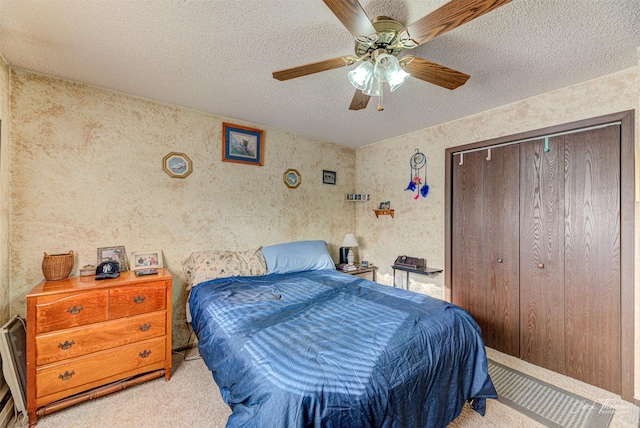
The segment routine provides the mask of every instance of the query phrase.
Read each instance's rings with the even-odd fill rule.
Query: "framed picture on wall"
[[[263,131],[228,123],[223,123],[222,161],[248,164],[262,166],[264,157],[264,148]]]
[[[188,156],[183,153],[171,152],[163,158],[163,170],[170,176],[176,178],[184,178],[188,176],[192,171],[192,163]]]
[[[336,183],[336,172],[333,171],[323,170],[323,182],[324,184],[328,184],[335,185]]]
[[[287,169],[283,175],[283,181],[287,187],[292,188],[297,188],[300,184],[301,180],[301,176],[299,172],[295,169]]]
[[[114,246],[112,247],[102,247],[97,249],[97,261],[98,265],[103,262],[112,261],[118,262],[120,267],[120,272],[129,271],[127,256],[124,246]]]
[[[155,250],[153,251],[139,252],[135,252],[131,254],[131,262],[132,270],[148,269],[153,268],[159,268],[163,267],[162,250]]]

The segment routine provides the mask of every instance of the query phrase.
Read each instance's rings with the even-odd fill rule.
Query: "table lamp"
[[[348,248],[347,258],[347,262],[350,266],[354,264],[354,253],[352,249],[353,247],[357,247],[359,245],[357,240],[354,234],[349,233],[345,235],[342,245],[342,247],[344,247]]]

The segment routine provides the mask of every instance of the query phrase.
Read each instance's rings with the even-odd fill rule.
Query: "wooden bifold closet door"
[[[514,145],[492,150],[489,162],[487,151],[472,152],[464,155],[462,165],[457,165],[452,174],[456,190],[453,194],[453,221],[452,240],[456,248],[465,249],[453,252],[452,283],[460,286],[453,286],[453,302],[467,310],[479,324],[486,346],[514,356],[519,356],[519,298],[518,279],[519,275],[518,208],[519,189],[518,164],[518,147]]]
[[[565,295],[564,272],[564,149],[563,136],[549,139],[546,153],[544,140],[538,140],[520,145],[520,152],[523,160],[520,168],[521,190],[520,209],[520,282],[521,358],[532,363],[564,374],[565,354],[564,301]]]
[[[511,145],[463,154],[463,163],[452,162],[451,232],[451,301],[467,310],[479,323],[486,346],[617,393],[621,392],[620,265],[621,198],[620,171],[620,126],[607,127]]]
[[[621,256],[620,245],[621,232],[620,173],[620,126],[611,126],[605,128],[565,136],[565,311],[566,359],[565,374],[619,394],[621,389],[620,352],[621,348],[620,329]]]

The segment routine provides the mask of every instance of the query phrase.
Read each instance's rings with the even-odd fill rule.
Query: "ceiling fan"
[[[358,67],[349,72],[349,79],[357,90],[348,109],[356,110],[364,109],[372,96],[382,97],[383,90],[382,83],[387,81],[392,92],[411,76],[451,90],[464,84],[471,76],[413,55],[407,55],[398,59],[398,55],[405,49],[412,49],[436,37],[510,2],[512,0],[452,0],[408,26],[403,25],[384,15],[371,21],[357,0],[322,0],[355,38],[355,56],[343,56],[273,72],[273,78],[283,81],[358,63]],[[382,110],[381,102],[378,102],[378,111]]]

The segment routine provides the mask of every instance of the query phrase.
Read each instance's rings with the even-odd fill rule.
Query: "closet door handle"
[[[536,266],[540,269],[543,269],[545,267],[543,263],[540,263]]]
[[[503,263],[503,259],[501,258],[499,258],[495,261],[497,261],[497,263]]]

